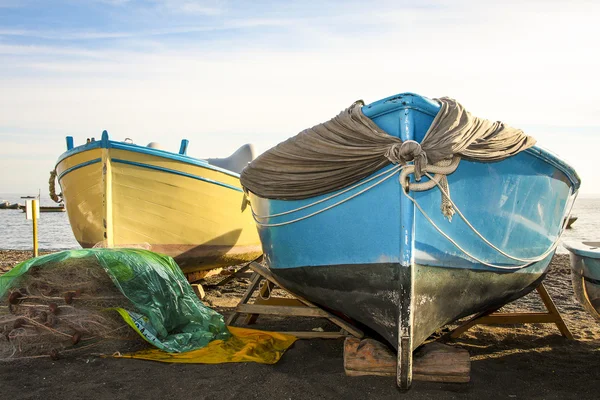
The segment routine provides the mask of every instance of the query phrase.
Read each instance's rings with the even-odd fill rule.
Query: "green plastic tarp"
[[[148,341],[160,349],[170,353],[186,352],[204,347],[213,340],[227,340],[231,335],[224,322],[223,316],[203,304],[194,293],[178,266],[172,258],[142,249],[99,249],[68,250],[31,259],[19,264],[0,277],[0,298],[4,297],[20,277],[33,267],[51,267],[67,260],[87,259],[94,258],[109,276],[115,285],[134,306],[135,310],[116,309],[123,318]]]

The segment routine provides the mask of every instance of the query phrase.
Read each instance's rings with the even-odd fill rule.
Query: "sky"
[[[358,98],[370,102],[401,92],[413,92],[432,98],[450,95],[476,115],[520,128],[573,165],[582,178],[582,194],[600,194],[600,175],[595,173],[600,145],[600,58],[597,51],[600,8],[594,1],[513,0],[497,1],[304,1],[80,0],[0,0],[0,193],[35,193],[47,190],[48,175],[65,147],[65,136],[74,136],[76,146],[106,129],[112,139],[132,138],[136,143],[160,142],[165,149],[177,151],[182,138],[190,139],[188,154],[198,157],[224,157],[248,141],[261,152],[308,127],[330,119]]]

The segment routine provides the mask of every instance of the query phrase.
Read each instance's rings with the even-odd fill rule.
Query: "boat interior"
[[[232,154],[228,157],[224,158],[210,158],[206,160],[209,164],[234,172],[238,174],[245,168],[247,164],[256,158],[256,155],[254,147],[252,144],[244,144]]]

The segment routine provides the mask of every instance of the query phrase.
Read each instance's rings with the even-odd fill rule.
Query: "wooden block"
[[[344,367],[347,375],[352,376],[372,375],[389,376],[396,376],[396,357],[387,346],[375,340],[368,338],[361,340],[349,337],[345,339],[344,348]]]
[[[191,286],[194,292],[200,300],[203,300],[205,296],[205,292],[201,284],[191,284]]]
[[[466,383],[470,381],[470,357],[468,352],[463,349],[434,342],[425,345],[415,351],[413,361],[413,380],[426,381]],[[396,354],[387,346],[373,339],[365,339],[361,340],[351,337],[347,337],[344,344],[344,366],[346,374],[350,376],[376,375],[383,376],[396,376]]]
[[[191,272],[189,273],[185,273],[185,276],[189,283],[194,282],[195,282],[205,278],[220,274],[222,270],[222,268],[215,268],[215,269],[199,271]]]
[[[413,366],[413,379],[424,381],[451,382],[469,382],[470,378],[470,356],[467,350],[460,348],[451,346],[436,342],[425,344],[414,353]]]

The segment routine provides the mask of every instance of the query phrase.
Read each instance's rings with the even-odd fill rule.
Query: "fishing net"
[[[32,259],[18,265],[0,278],[0,361],[26,357],[55,357],[66,352],[75,352],[95,346],[110,343],[112,351],[129,351],[142,343],[142,338],[162,350],[173,353],[199,349],[215,339],[227,339],[230,335],[220,314],[203,305],[195,295],[180,270],[171,258],[140,249],[89,249],[62,252]],[[105,353],[108,347],[102,346]]]
[[[103,351],[112,346],[114,351],[122,351],[136,344],[143,345],[143,339],[112,309],[117,308],[133,309],[132,304],[114,285],[108,275],[92,257],[84,259],[73,259],[32,267],[24,274],[16,278],[12,283],[12,287],[0,299],[0,360],[41,356],[50,356],[54,358],[66,351],[73,352],[102,346]]]

